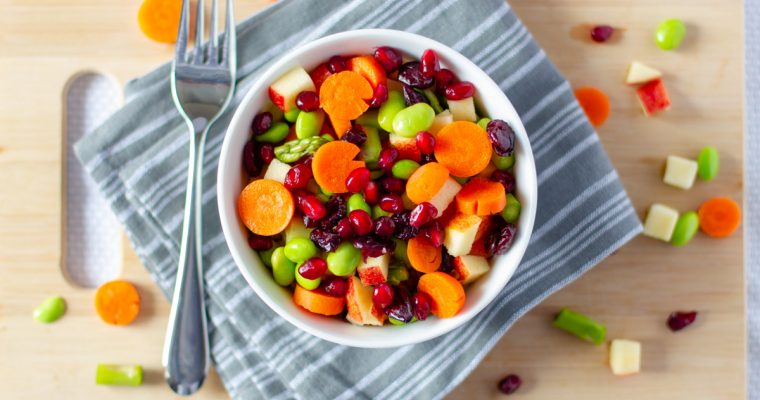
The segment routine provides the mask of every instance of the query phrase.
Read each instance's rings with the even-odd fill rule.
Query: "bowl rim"
[[[283,55],[264,70],[248,89],[236,108],[233,116],[226,129],[218,163],[217,180],[217,205],[224,237],[237,268],[260,299],[277,314],[296,327],[317,337],[335,343],[360,348],[387,348],[419,343],[441,336],[461,326],[490,305],[508,283],[522,259],[533,231],[537,206],[537,180],[534,157],[529,139],[521,120],[512,103],[490,76],[462,54],[446,45],[422,35],[390,29],[361,29],[335,33],[303,44]],[[444,319],[434,319],[434,324],[426,329],[418,330],[412,335],[403,335],[403,327],[359,327],[363,329],[381,329],[390,331],[401,328],[398,335],[388,335],[379,341],[330,332],[298,318],[278,303],[256,279],[246,266],[231,237],[241,227],[235,206],[228,206],[236,203],[236,199],[232,199],[227,196],[225,175],[233,156],[239,160],[238,149],[231,149],[231,138],[240,124],[249,122],[241,121],[244,110],[269,84],[284,72],[285,68],[308,52],[318,48],[346,41],[366,40],[381,39],[388,47],[403,42],[410,42],[421,48],[432,48],[440,54],[444,53],[452,69],[456,71],[468,71],[469,75],[479,75],[476,85],[480,90],[483,83],[496,89],[505,107],[505,113],[514,116],[508,120],[516,133],[520,155],[514,168],[525,168],[529,180],[518,186],[518,194],[533,201],[523,204],[517,237],[510,250],[504,257],[511,254],[512,262],[507,275],[496,289],[490,288],[479,301],[467,310],[463,310],[455,317]],[[497,277],[492,273],[484,279],[493,279]],[[496,266],[491,259],[492,270]],[[256,256],[256,263],[261,263]]]

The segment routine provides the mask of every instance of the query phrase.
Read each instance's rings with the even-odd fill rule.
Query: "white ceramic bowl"
[[[232,119],[222,146],[217,178],[218,206],[224,235],[233,257],[243,276],[258,295],[271,309],[297,327],[318,337],[339,344],[367,348],[395,347],[424,341],[437,337],[466,323],[487,306],[506,285],[524,254],[533,228],[537,201],[537,181],[533,156],[526,132],[514,108],[495,82],[472,62],[451,48],[429,38],[401,31],[373,29],[343,32],[319,39],[288,52],[268,68],[249,90],[238,107]],[[518,225],[518,233],[511,249],[504,255],[493,258],[491,271],[466,289],[467,297],[464,308],[455,317],[444,319],[434,317],[404,326],[365,327],[352,325],[344,320],[314,315],[296,306],[292,300],[291,291],[276,284],[269,270],[248,246],[247,235],[239,221],[236,211],[236,201],[243,187],[241,152],[249,136],[249,127],[252,120],[268,101],[267,86],[294,65],[300,65],[309,70],[334,54],[371,54],[375,48],[383,45],[392,46],[417,59],[426,48],[437,51],[443,66],[452,70],[460,79],[472,82],[476,88],[476,102],[480,110],[493,119],[503,119],[513,127],[517,136],[515,175],[517,183],[517,196],[522,204],[522,211]]]

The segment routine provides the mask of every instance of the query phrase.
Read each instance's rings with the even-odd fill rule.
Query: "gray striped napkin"
[[[543,299],[581,275],[642,230],[638,219],[595,133],[577,105],[568,82],[564,80],[503,0],[392,1],[378,6],[378,1],[323,1],[294,0],[281,1],[239,25],[239,88],[233,102],[238,102],[267,63],[300,44],[331,33],[357,28],[384,27],[420,33],[442,42],[463,53],[491,75],[512,100],[529,133],[536,157],[539,183],[539,201],[536,228],[524,260],[502,294],[470,323],[438,339],[403,348],[366,350],[335,345],[316,338],[289,325],[264,305],[238,272],[222,236],[216,208],[215,173],[223,133],[232,113],[228,112],[210,131],[204,173],[204,250],[213,360],[224,383],[233,398],[308,398],[341,399],[440,398],[461,382],[517,319]],[[169,96],[168,65],[127,84],[127,103],[94,133],[77,144],[76,152],[117,215],[142,261],[166,294],[171,293],[178,253],[187,157],[187,133]]]

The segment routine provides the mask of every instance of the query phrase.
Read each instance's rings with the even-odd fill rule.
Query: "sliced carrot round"
[[[387,76],[385,71],[381,65],[370,55],[365,55],[354,57],[348,60],[347,65],[348,69],[358,73],[368,80],[373,88],[375,88],[380,84],[387,84]]]
[[[423,273],[428,273],[436,271],[440,267],[442,259],[442,249],[434,246],[425,238],[418,236],[409,240],[407,247],[407,256],[412,267],[416,270]]]
[[[418,291],[425,293],[431,298],[432,302],[430,311],[440,318],[445,318],[454,316],[463,308],[466,297],[464,289],[460,282],[450,275],[443,272],[433,272],[424,275],[419,279],[418,286]]]
[[[334,193],[344,193],[348,191],[345,182],[349,174],[355,169],[365,167],[364,161],[353,160],[360,151],[359,147],[351,143],[344,141],[333,141],[322,145],[315,153],[312,162],[312,171],[317,184],[328,191]]]
[[[128,325],[136,318],[139,313],[140,307],[140,297],[137,290],[134,285],[126,281],[120,280],[116,280],[105,283],[98,288],[95,295],[95,307],[98,314],[103,321],[109,324],[116,325]]]
[[[465,121],[457,121],[447,125],[437,133],[434,151],[437,161],[447,168],[452,175],[459,177],[471,177],[482,171],[490,162],[493,150],[485,130],[473,122]]]
[[[577,100],[581,106],[592,125],[596,127],[602,125],[606,120],[610,113],[610,102],[608,97],[605,93],[598,89],[593,87],[583,87],[575,90],[575,95]]]
[[[483,178],[474,178],[463,186],[456,196],[456,201],[459,211],[466,214],[473,214],[482,216],[495,214],[501,212],[504,208],[507,202],[505,189],[500,183],[491,181]]]
[[[363,76],[356,72],[352,71],[345,71],[331,75],[325,79],[319,91],[320,103],[325,112],[333,118],[341,120],[352,120],[357,118],[369,108],[369,106],[366,101],[371,99],[373,95],[373,90],[371,85]]]
[[[449,172],[447,168],[436,162],[430,162],[417,169],[409,178],[406,185],[406,192],[410,200],[418,204],[423,202],[430,201],[443,186],[449,177]]]
[[[741,211],[739,206],[733,199],[722,197],[717,197],[709,200],[702,204],[698,211],[700,229],[709,236],[717,238],[722,238],[731,235],[738,227],[741,221]]]
[[[156,41],[164,43],[174,43],[176,40],[179,24],[182,4],[182,0],[145,0],[140,7],[138,13],[138,21],[141,31],[149,38]]]
[[[279,182],[267,179],[260,179],[251,182],[243,189],[237,202],[238,213],[244,225],[252,232],[259,235],[270,236],[282,232],[289,224],[294,212],[294,202],[291,192]]]
[[[344,120],[338,119],[333,117],[328,114],[329,119],[337,138],[341,138],[345,133],[347,131],[352,127],[351,120]]]
[[[329,316],[337,315],[341,313],[345,307],[346,302],[345,297],[337,297],[331,296],[318,289],[311,291],[304,289],[300,285],[296,285],[294,290],[293,297],[295,304],[313,313]]]

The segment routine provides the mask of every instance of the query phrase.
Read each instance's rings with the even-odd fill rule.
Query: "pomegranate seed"
[[[258,235],[251,232],[248,237],[248,243],[250,248],[254,250],[259,251],[269,250],[273,245],[273,241],[271,237]]]
[[[267,166],[275,157],[274,150],[274,146],[271,144],[262,144],[259,149],[259,156],[263,163]]]
[[[250,177],[254,177],[259,174],[260,162],[257,163],[257,157],[256,146],[253,140],[249,140],[245,145],[243,151],[243,156],[242,160],[244,168],[246,172]]]
[[[403,180],[393,177],[385,177],[381,182],[381,186],[386,192],[398,194],[403,194],[405,190],[405,184]]]
[[[402,62],[402,57],[399,51],[393,48],[387,46],[383,46],[377,48],[374,53],[374,57],[377,62],[382,66],[385,71],[389,74],[399,68]]]
[[[298,269],[299,274],[304,278],[311,280],[319,278],[326,272],[327,268],[327,264],[325,260],[319,257],[312,257],[301,264]]]
[[[394,193],[390,193],[382,196],[379,201],[379,205],[382,210],[391,213],[396,213],[404,210],[403,200],[400,196]]]
[[[390,217],[386,216],[381,216],[383,217],[379,217],[375,223],[375,233],[379,236],[391,236],[395,229],[395,223]]]
[[[522,381],[520,377],[514,374],[509,374],[499,382],[498,387],[501,392],[508,395],[513,393],[518,390],[522,383]]]
[[[335,55],[328,60],[327,65],[328,70],[332,73],[336,73],[344,71],[347,69],[346,62],[345,58],[339,55]]]
[[[374,287],[372,299],[373,303],[376,307],[380,309],[384,309],[390,305],[393,300],[394,294],[394,290],[389,284],[385,283],[380,283]]]
[[[263,133],[268,130],[271,126],[273,121],[273,115],[269,112],[263,112],[256,115],[253,119],[251,127],[253,131],[254,135],[259,135]]]
[[[346,280],[336,277],[332,277],[324,284],[324,291],[329,295],[336,297],[342,297],[346,294],[348,287]]]
[[[681,330],[695,322],[697,315],[696,311],[685,312],[677,311],[670,314],[667,321],[667,324],[671,331],[676,332]]]
[[[383,83],[379,83],[374,90],[372,99],[369,103],[370,108],[377,108],[387,101],[388,97],[388,89],[387,84]]]
[[[497,255],[506,253],[511,246],[518,228],[513,224],[504,222],[503,220],[496,218],[496,227],[491,230],[485,237],[484,243],[486,252],[491,255]]]
[[[285,187],[291,190],[296,189],[303,188],[307,185],[309,181],[313,176],[311,167],[305,164],[299,164],[289,169],[286,175],[284,182]]]
[[[416,134],[416,143],[419,150],[424,154],[429,154],[433,153],[435,144],[435,139],[432,134],[426,131],[422,131]]]
[[[403,84],[402,91],[406,106],[410,106],[419,103],[425,103],[429,104],[429,101],[426,96],[419,92],[418,92],[409,85]]]
[[[350,222],[354,232],[359,235],[366,235],[373,231],[373,222],[371,217],[366,211],[362,210],[354,210],[349,213],[348,218]]]
[[[377,204],[379,188],[377,183],[373,181],[369,181],[364,189],[364,194],[365,200],[368,204],[373,205]]]
[[[312,112],[318,110],[320,106],[319,98],[317,94],[313,91],[301,91],[296,98],[296,104],[298,108],[302,111],[308,112]]]
[[[349,192],[354,193],[359,193],[365,189],[370,180],[370,170],[363,167],[355,169],[349,173],[345,183],[347,188]]]
[[[381,151],[377,162],[378,166],[388,172],[390,172],[394,163],[395,163],[399,155],[398,150],[392,147],[388,147],[381,150]]]
[[[445,90],[445,97],[449,100],[460,100],[474,96],[475,90],[474,86],[471,82],[465,81],[461,81],[463,82],[452,83],[447,86]]]
[[[436,93],[440,95],[445,95],[445,88],[452,83],[457,81],[456,77],[452,71],[444,68],[439,70],[435,75],[436,87]]]
[[[325,216],[327,211],[325,207],[316,196],[310,193],[300,193],[297,195],[299,208],[304,215],[314,220],[320,220]]]
[[[515,180],[514,176],[510,173],[506,171],[496,170],[491,175],[490,180],[500,183],[504,186],[506,193],[513,193],[515,188]]]
[[[431,49],[426,49],[422,54],[420,64],[420,70],[424,77],[433,78],[436,74],[436,72],[440,70],[440,67],[437,54]]]
[[[443,242],[444,234],[444,230],[441,222],[437,220],[433,220],[422,227],[420,231],[423,235],[433,246],[438,247],[442,246]]]
[[[425,320],[429,314],[430,308],[430,301],[429,296],[425,293],[421,292],[417,292],[412,296],[412,300],[414,308],[414,316],[419,320]]]
[[[595,41],[600,43],[605,42],[611,37],[614,32],[614,28],[608,25],[597,25],[592,28],[590,32],[591,39]]]
[[[349,239],[354,235],[354,231],[348,218],[340,219],[336,225],[335,230],[341,238],[345,239]]]
[[[432,204],[428,202],[422,202],[415,207],[411,212],[410,217],[410,225],[415,228],[419,228],[435,218],[437,215],[437,211],[436,207]]]

